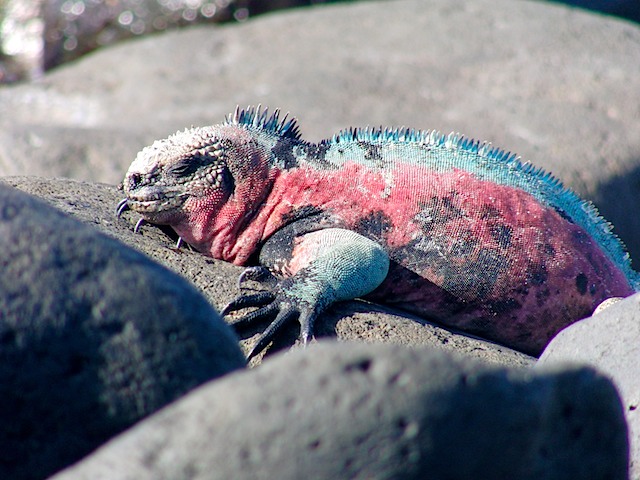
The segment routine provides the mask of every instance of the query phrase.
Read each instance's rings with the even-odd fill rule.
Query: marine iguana
[[[459,135],[403,128],[350,128],[316,144],[302,140],[296,120],[258,108],[237,109],[220,125],[186,129],[143,149],[132,163],[122,184],[127,197],[118,204],[118,215],[129,208],[151,223],[171,226],[183,240],[205,255],[248,267],[238,280],[257,279],[269,287],[264,292],[242,294],[225,308],[222,314],[258,306],[235,322],[235,327],[271,319],[248,357],[264,349],[284,323],[298,318],[304,343],[311,337],[315,318],[333,302],[359,297],[393,306],[536,356],[560,329],[587,316],[606,298],[633,294],[640,283],[621,242],[591,203],[584,201],[549,174],[507,152]]]

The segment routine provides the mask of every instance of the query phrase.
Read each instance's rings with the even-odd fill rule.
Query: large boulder
[[[640,294],[636,294],[604,309],[592,317],[571,325],[559,333],[546,348],[538,361],[537,366],[545,368],[568,362],[580,363],[592,366],[610,377],[615,383],[621,395],[625,414],[629,427],[631,471],[633,479],[640,479],[640,376],[637,369],[640,364]]]
[[[395,346],[342,343],[326,343],[268,360],[258,369],[229,376],[204,386],[107,444],[86,460],[56,476],[54,480],[119,480],[309,479],[351,478],[356,479],[419,478],[544,480],[549,479],[627,479],[627,443],[624,416],[616,390],[609,380],[588,368],[571,367],[536,373],[520,369],[496,369],[434,351]]]
[[[243,367],[245,362],[235,336],[203,297],[188,282],[136,251],[32,197],[0,182],[0,371],[0,478],[23,479],[43,478],[76,461],[110,438],[204,382]]]

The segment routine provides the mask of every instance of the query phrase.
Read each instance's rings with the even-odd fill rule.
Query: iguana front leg
[[[312,336],[314,319],[333,302],[357,298],[371,292],[383,282],[389,270],[389,257],[381,245],[353,231],[337,228],[329,228],[295,236],[290,234],[294,229],[283,229],[282,234],[276,235],[266,242],[261,251],[260,263],[271,270],[282,273],[285,278],[276,281],[273,275],[267,283],[271,286],[270,290],[255,294],[242,294],[223,309],[223,315],[249,307],[260,307],[254,311],[243,316],[232,324],[237,328],[260,320],[274,319],[259,338],[249,355],[249,359],[263,350],[282,326],[297,317],[301,327],[300,337],[305,344]],[[245,276],[251,278],[260,271],[251,266]]]

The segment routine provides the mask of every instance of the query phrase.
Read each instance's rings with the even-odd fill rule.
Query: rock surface
[[[207,384],[98,450],[91,458],[55,476],[55,480],[236,479],[318,479],[341,478],[366,479],[401,478],[405,480],[431,478],[464,479],[625,479],[627,467],[626,429],[617,392],[609,381],[588,368],[567,368],[533,374],[525,370],[495,370],[437,352],[396,346],[329,343],[268,360],[258,369]]]
[[[0,84],[41,77],[42,71],[77,58],[97,48],[106,46],[125,39],[193,24],[225,22],[232,19],[243,21],[258,14],[283,8],[322,3],[332,3],[332,0],[175,0],[139,0],[81,1],[70,4],[65,0],[4,0],[0,5]],[[640,22],[640,4],[635,0],[563,0],[568,4]]]
[[[0,360],[0,478],[23,479],[43,478],[79,459],[108,439],[202,383],[244,366],[244,358],[230,329],[197,291],[184,280],[135,251],[31,197],[0,182]]]
[[[614,381],[621,395],[630,435],[630,454],[632,478],[640,479],[640,376],[638,370],[640,363],[640,294],[636,294],[604,309],[596,315],[570,326],[558,334],[547,347],[540,358],[537,365],[546,368],[565,362],[580,363],[590,365],[607,375]]]
[[[67,0],[1,0],[0,5],[0,83],[10,83],[22,80],[40,78],[42,72],[73,60],[96,49],[125,39],[195,24],[228,22],[232,20],[243,21],[250,17],[273,10],[311,4],[311,0],[81,0],[71,3]],[[327,0],[313,0],[313,3],[321,3]]]
[[[115,218],[115,207],[122,194],[113,186],[60,179],[44,179],[29,177],[8,177],[0,180],[31,194],[45,199],[55,207],[72,215],[83,222],[96,226],[104,232],[141,251],[191,281],[216,308],[221,308],[238,294],[236,283],[242,268],[209,258],[187,249],[175,250],[175,240],[155,226],[143,226],[140,234],[133,234],[133,228],[138,218],[127,212],[120,221]],[[534,364],[531,357],[498,345],[444,329],[416,317],[380,306],[358,301],[336,304],[316,322],[316,334],[317,338],[336,337],[342,340],[360,339],[370,342],[390,342],[408,345],[428,345],[450,351],[454,351],[495,364],[524,366]],[[292,324],[287,332],[267,353],[286,348],[296,341],[300,327]],[[257,329],[248,333],[242,344],[244,351],[249,350],[259,333]]]
[[[546,2],[515,2],[508,0],[401,0],[390,2],[367,2],[300,9],[257,18],[239,25],[203,26],[156,35],[101,50],[42,78],[39,82],[0,89],[0,173],[67,177],[117,183],[140,148],[185,126],[217,123],[236,106],[259,103],[288,110],[299,118],[304,137],[315,142],[349,126],[382,125],[458,131],[519,153],[524,159],[551,171],[583,196],[594,201],[627,243],[634,256],[640,256],[640,216],[630,215],[640,190],[640,103],[631,101],[640,89],[640,29],[633,24]]]

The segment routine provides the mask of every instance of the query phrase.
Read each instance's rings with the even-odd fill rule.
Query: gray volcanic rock
[[[108,439],[202,383],[244,366],[244,360],[233,333],[197,291],[184,280],[135,251],[14,188],[0,184],[0,372],[0,478],[23,479],[43,478],[79,459]]]
[[[384,345],[326,343],[269,360],[258,369],[230,376],[205,385],[102,447],[93,456],[55,476],[55,480],[236,479],[320,479],[341,478],[366,479],[401,478],[405,480],[431,478],[464,479],[627,479],[626,429],[619,398],[610,381],[588,368],[573,367],[535,373],[525,370],[491,369],[438,352]]]
[[[606,218],[613,223],[635,257],[640,255],[640,215],[629,215],[640,193],[640,102],[632,101],[640,90],[640,28],[633,24],[546,2],[514,2],[510,0],[401,0],[390,2],[367,2],[301,9],[256,18],[240,25],[202,26],[152,36],[106,48],[47,75],[40,82],[0,88],[0,174],[58,176],[117,183],[140,148],[185,126],[217,123],[236,106],[260,103],[298,115],[304,137],[314,142],[350,126],[381,125],[457,131],[519,153],[525,160],[551,171],[581,195],[596,202]]]
[[[630,433],[631,463],[632,478],[640,480],[640,376],[638,369],[640,362],[640,294],[636,294],[604,309],[594,316],[569,326],[558,334],[547,347],[540,358],[537,365],[546,368],[565,362],[577,362],[590,365],[612,378],[620,393]]]
[[[84,222],[96,226],[106,233],[139,250],[191,281],[215,307],[221,308],[238,294],[237,280],[242,268],[204,256],[187,248],[175,250],[175,238],[154,226],[144,226],[138,235],[132,231],[137,219],[135,215],[127,213],[119,220],[114,217],[115,206],[123,194],[112,186],[58,179],[44,179],[29,177],[8,177],[0,180],[31,194],[44,198],[57,208],[70,214]],[[533,365],[534,358],[493,343],[450,331],[412,315],[378,305],[357,301],[338,303],[324,313],[316,323],[316,337],[337,337],[343,340],[364,340],[370,342],[389,342],[407,345],[426,345],[467,355],[490,363],[514,366]],[[296,342],[299,332],[299,325],[294,322],[269,350],[268,355],[285,348]],[[264,324],[245,333],[242,346],[246,352],[250,349]],[[255,359],[254,364],[261,362],[260,357]]]

